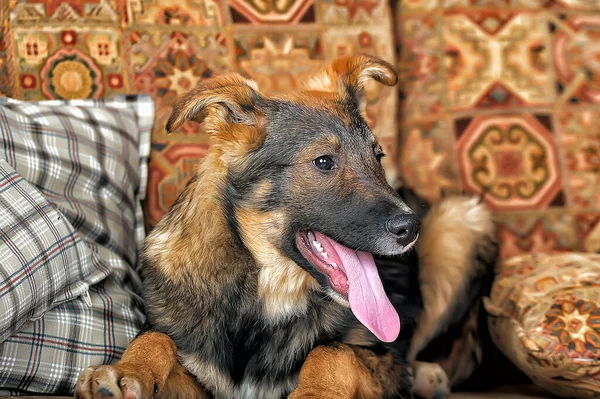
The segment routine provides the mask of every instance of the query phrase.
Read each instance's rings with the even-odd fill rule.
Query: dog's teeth
[[[330,264],[332,265],[331,266],[335,269],[337,270],[338,269],[338,265],[334,262]]]
[[[308,231],[308,233],[307,234],[309,239],[314,242],[315,238],[315,237],[312,231]]]
[[[324,259],[328,259],[328,254],[325,252],[321,252],[321,256],[322,255]]]

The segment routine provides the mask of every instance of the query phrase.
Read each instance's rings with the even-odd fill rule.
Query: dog
[[[390,87],[398,82],[393,66],[378,58],[364,55],[340,57],[324,68],[299,91],[277,96],[264,96],[254,82],[234,73],[205,80],[177,100],[166,128],[171,132],[187,121],[202,122],[214,142],[195,175],[168,212],[147,237],[140,266],[148,317],[148,329],[135,338],[116,365],[91,366],[82,372],[75,390],[76,397],[87,399],[105,397],[128,398],[358,398],[445,397],[453,380],[465,379],[464,362],[472,363],[475,340],[466,339],[487,271],[494,258],[494,227],[489,213],[477,198],[452,197],[431,206],[417,201],[412,210],[407,204],[418,197],[393,189],[386,181],[381,162],[384,152],[365,120],[365,86],[371,79]],[[421,357],[432,343],[445,349],[423,361]]]

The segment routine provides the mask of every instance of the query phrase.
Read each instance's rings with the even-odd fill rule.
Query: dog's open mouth
[[[296,234],[296,244],[301,253],[311,264],[328,277],[329,284],[334,291],[347,298],[351,309],[359,321],[381,340],[385,342],[393,342],[397,337],[400,330],[400,322],[398,314],[386,295],[373,258],[371,253],[351,249],[316,231],[303,231]]]

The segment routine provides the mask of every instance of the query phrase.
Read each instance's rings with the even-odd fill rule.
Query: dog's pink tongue
[[[342,267],[347,275],[349,287],[348,297],[351,309],[358,320],[383,342],[392,342],[398,337],[400,330],[400,320],[398,314],[386,295],[372,255],[367,252],[355,251],[331,240],[334,247],[342,263]]]

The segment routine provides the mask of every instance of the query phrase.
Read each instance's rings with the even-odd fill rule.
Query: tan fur
[[[182,366],[192,374],[195,375],[203,376],[206,390],[214,392],[216,391],[226,393],[229,397],[234,397],[235,393],[234,384],[229,375],[226,375],[213,365],[207,363],[192,354],[191,355],[185,354],[180,355],[180,359]]]
[[[199,121],[205,120],[205,127],[214,141],[211,149],[199,167],[195,179],[190,182],[174,206],[182,209],[177,220],[169,215],[161,220],[146,241],[146,253],[152,256],[151,261],[159,267],[167,277],[181,284],[190,277],[192,285],[208,277],[215,278],[215,273],[219,273],[221,279],[228,275],[233,277],[236,263],[231,261],[229,250],[232,237],[223,212],[220,194],[225,184],[228,170],[239,166],[238,162],[243,162],[246,154],[261,144],[264,134],[262,115],[243,111],[239,105],[253,101],[252,96],[259,96],[255,83],[236,74],[218,77],[202,83],[196,88],[177,100],[168,125],[169,132],[175,129],[186,120],[191,119]],[[225,264],[230,267],[219,267],[209,270],[195,267],[198,263],[218,265]],[[193,237],[204,237],[200,241]],[[231,117],[237,123],[232,123]]]
[[[396,74],[392,65],[380,59],[364,55],[356,56],[339,57],[332,63],[324,68],[314,77],[306,82],[304,86],[307,90],[330,92],[335,92],[341,98],[346,98],[348,94],[345,86],[349,86],[360,92],[364,89],[366,83],[369,79],[373,79],[387,86],[392,86],[396,84],[398,79]]]
[[[312,398],[345,399],[374,399],[383,397],[383,388],[375,376],[367,367],[364,359],[360,359],[354,350],[344,345],[339,345],[334,348],[323,346],[315,348],[308,356],[300,372],[298,387],[292,393],[288,399]]]
[[[470,275],[473,262],[467,261],[472,259],[474,243],[484,236],[493,236],[495,229],[491,215],[484,205],[479,203],[479,198],[469,198],[458,196],[451,196],[434,205],[422,222],[421,236],[417,249],[420,259],[420,281],[424,308],[417,325],[408,355],[408,361],[414,361],[417,355],[436,333],[444,314],[449,311],[454,299],[460,295]]]
[[[163,218],[155,228],[155,233],[148,236],[146,244],[146,253],[151,255],[151,261],[161,269],[165,276],[177,283],[185,284],[187,279],[191,279],[188,284],[196,284],[207,278],[215,278],[213,273],[226,273],[228,268],[216,268],[212,270],[196,267],[201,256],[204,264],[209,264],[219,265],[229,258],[228,245],[232,237],[223,214],[222,205],[219,194],[220,188],[225,184],[226,174],[226,167],[221,159],[221,152],[216,150],[207,155],[199,169],[196,180],[189,184],[175,206],[182,209],[181,215],[176,221],[169,218]],[[231,262],[227,262],[228,266],[234,267]],[[202,240],[193,239],[202,236]],[[233,275],[235,270],[229,270]]]
[[[159,397],[162,399],[209,399],[210,397],[204,390],[199,387],[194,377],[185,369],[181,365],[177,364],[171,372],[164,385],[162,392]]]
[[[260,269],[258,283],[259,295],[263,298],[267,315],[274,322],[303,313],[307,310],[307,291],[311,289],[315,290],[319,289],[318,283],[311,275],[286,256],[280,253],[273,243],[278,241],[285,222],[283,214],[274,212],[260,214],[255,212],[242,210],[238,212],[238,220],[242,234],[242,240],[253,256]]]
[[[242,109],[242,105],[252,103],[255,96],[259,95],[257,86],[254,81],[247,79],[236,73],[223,75],[204,81],[176,101],[171,115],[166,126],[167,132],[172,132],[181,126],[185,121],[192,120],[199,122],[205,121],[205,126],[208,132],[226,140],[227,130],[221,130],[219,125],[215,125],[214,121],[253,124],[252,116]],[[209,113],[214,118],[206,118]]]
[[[325,67],[311,79],[306,82],[304,86],[307,91],[328,92],[335,93],[338,99],[346,99],[353,93],[358,101],[360,111],[363,117],[368,120],[366,112],[366,86],[372,79],[388,86],[392,86],[396,84],[398,79],[393,66],[385,61],[366,55],[354,56],[340,57],[331,64]],[[348,92],[348,87],[352,88],[354,93]]]
[[[332,135],[327,137],[328,146],[329,146],[334,149],[340,149],[342,144],[339,138],[339,137]]]

